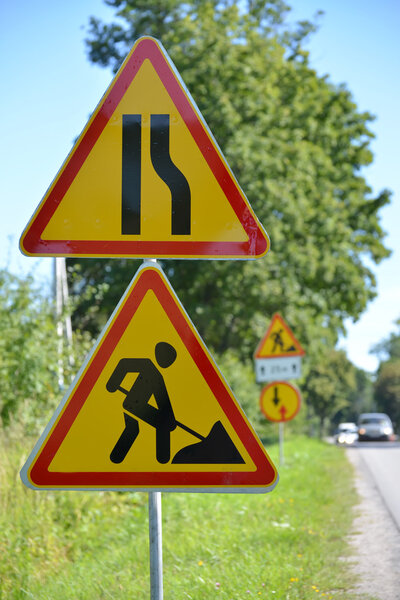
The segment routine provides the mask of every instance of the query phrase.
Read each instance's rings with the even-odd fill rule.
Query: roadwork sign
[[[284,357],[303,356],[305,352],[289,327],[280,314],[276,313],[273,317],[269,327],[265,335],[258,346],[254,355],[255,359]]]
[[[263,413],[269,421],[284,422],[293,419],[299,411],[301,403],[301,398],[299,390],[293,385],[285,381],[275,381],[264,387],[261,393],[260,400],[260,406]]]
[[[253,430],[159,266],[147,263],[140,268],[110,319],[104,331],[29,458],[21,473],[24,484],[35,488],[188,491],[223,491],[268,492],[277,484],[277,473],[262,444]]]
[[[144,37],[137,41],[103,97],[23,233],[20,242],[21,251],[27,255],[129,257],[236,258],[254,258],[264,256],[269,248],[269,241],[198,109],[162,45],[154,38]]]

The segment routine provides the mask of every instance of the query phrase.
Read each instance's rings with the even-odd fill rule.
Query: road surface
[[[400,443],[363,443],[359,443],[347,449],[347,455],[355,470],[355,482],[360,501],[357,511],[350,540],[355,552],[356,561],[351,563],[355,576],[354,598],[375,598],[381,600],[400,600]]]
[[[357,451],[361,456],[369,471],[380,493],[385,504],[397,526],[400,533],[400,442],[391,443],[379,442],[358,442],[357,447]]]

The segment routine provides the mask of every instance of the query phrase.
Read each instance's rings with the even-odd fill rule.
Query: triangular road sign
[[[269,249],[268,237],[257,219],[202,116],[161,44],[153,38],[143,37],[137,41],[103,97],[23,233],[20,242],[21,251],[27,255],[129,257],[252,258],[263,256]]]
[[[283,318],[277,313],[273,315],[273,318],[265,335],[258,346],[254,355],[254,359],[261,358],[291,357],[296,356],[304,356],[305,352],[304,350]]]
[[[224,491],[263,492],[270,491],[278,481],[275,468],[162,271],[160,267],[145,265],[139,269],[96,344],[21,472],[22,479],[26,485],[36,488],[83,489],[157,489],[165,491]]]

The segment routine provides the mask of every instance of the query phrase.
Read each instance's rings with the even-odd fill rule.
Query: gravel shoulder
[[[355,517],[349,540],[355,554],[349,559],[351,568],[354,573],[356,583],[354,587],[352,598],[362,598],[366,600],[400,600],[400,533],[385,505],[381,495],[375,484],[367,465],[359,452],[354,448],[346,449],[347,456],[355,471],[355,483],[360,502],[356,509]]]

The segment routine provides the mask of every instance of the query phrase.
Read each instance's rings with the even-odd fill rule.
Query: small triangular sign
[[[301,345],[294,335],[290,328],[279,313],[275,313],[265,335],[259,344],[254,355],[254,359],[261,358],[289,357],[298,356],[304,356],[305,352]]]
[[[65,256],[221,258],[252,258],[264,256],[269,248],[269,238],[255,215],[201,114],[160,42],[150,37],[141,37],[135,44],[97,107],[21,236],[20,247],[23,254],[45,256]]]
[[[274,466],[161,269],[157,264],[150,266],[144,264],[138,271],[87,359],[21,471],[22,482],[33,488],[193,491],[221,491],[268,492],[276,485],[278,476]]]

